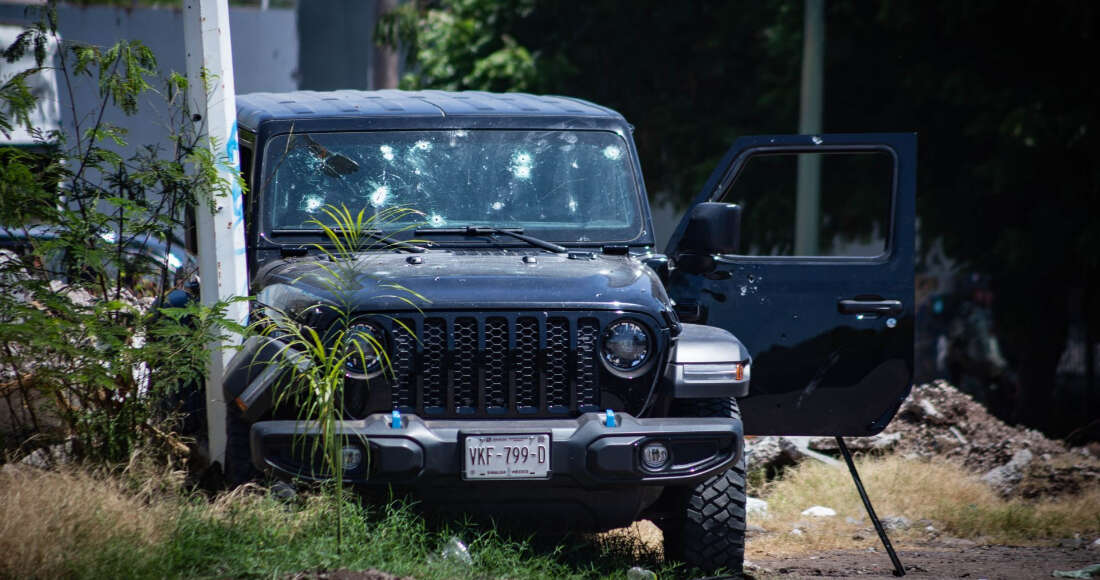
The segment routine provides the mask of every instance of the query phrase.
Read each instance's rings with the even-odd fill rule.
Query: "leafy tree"
[[[152,90],[156,59],[141,43],[124,41],[106,48],[61,40],[52,5],[47,7],[42,21],[24,33],[2,54],[10,62],[32,52],[38,65],[0,86],[0,130],[22,125],[33,131],[27,112],[34,104],[25,77],[54,66],[67,84],[86,77],[100,88],[96,103],[73,103],[73,126],[51,134],[38,133],[42,141],[38,148],[0,150],[0,228],[10,250],[0,255],[0,370],[4,397],[13,421],[25,437],[56,433],[57,422],[78,439],[86,455],[111,460],[125,459],[139,440],[166,440],[156,419],[165,401],[175,400],[181,386],[202,382],[211,337],[225,328],[224,305],[161,307],[155,300],[186,280],[187,271],[171,276],[181,252],[172,250],[186,210],[212,208],[214,196],[228,194],[230,184],[219,176],[214,158],[183,103],[187,80],[177,75],[168,76],[160,93],[172,110],[170,151],[148,146],[124,157],[126,131],[102,121],[109,107],[134,116],[139,96]],[[57,63],[45,61],[48,42],[58,45]],[[77,106],[91,105],[91,113],[77,114]]]
[[[1064,430],[1047,412],[1058,359],[1065,347],[1071,300],[1079,302],[1093,342],[1100,329],[1100,314],[1089,298],[1096,296],[1100,229],[1095,212],[1100,175],[1100,146],[1096,141],[1100,84],[1086,56],[1098,52],[1096,5],[1081,1],[1058,5],[1033,1],[1004,6],[980,2],[873,3],[833,0],[827,3],[825,129],[830,132],[915,131],[920,134],[918,207],[924,249],[937,239],[960,267],[992,275],[998,331],[1018,372],[1015,420]],[[379,24],[378,39],[405,47],[411,67],[404,86],[456,89],[528,90],[574,95],[612,106],[639,123],[636,138],[652,197],[686,205],[729,143],[738,135],[796,131],[804,3],[797,0],[671,3],[667,2],[424,0],[405,4]]]

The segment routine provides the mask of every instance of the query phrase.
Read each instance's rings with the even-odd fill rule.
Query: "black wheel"
[[[743,454],[739,461],[726,471],[692,487],[672,488],[665,492],[672,495],[673,515],[660,523],[665,538],[664,545],[667,558],[675,559],[708,572],[723,569],[732,574],[742,574],[746,520],[745,462]],[[694,399],[677,401],[674,416],[716,417],[741,417],[735,398],[723,399]]]
[[[231,405],[227,410],[226,421],[225,479],[229,487],[233,488],[259,478],[259,473],[252,464],[249,435],[251,426],[244,419],[238,409]]]

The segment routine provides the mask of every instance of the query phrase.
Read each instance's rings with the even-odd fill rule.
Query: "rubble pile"
[[[982,405],[944,381],[915,386],[893,421],[881,434],[872,437],[846,438],[846,443],[854,453],[895,453],[914,458],[940,458],[956,461],[978,475],[1002,495],[1029,497],[1079,492],[1100,485],[1100,459],[1084,448],[1068,448],[1062,441],[1050,439],[1037,431],[1009,425],[989,413]],[[834,438],[762,437],[747,441],[746,452],[750,467],[766,467],[770,473],[808,458],[832,460],[839,452]]]
[[[962,392],[944,381],[915,386],[884,434],[900,436],[896,450],[904,454],[914,454],[920,457],[936,456],[959,460],[964,465],[982,474],[1011,462],[1018,452],[1025,450],[1034,456],[1063,454],[1068,450],[1061,441],[1049,439],[1038,431],[1009,425],[992,415],[969,395]]]

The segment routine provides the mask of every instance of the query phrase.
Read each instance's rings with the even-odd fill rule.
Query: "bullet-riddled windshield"
[[[392,207],[404,207],[421,211],[426,227],[487,226],[523,228],[527,234],[554,241],[595,243],[633,240],[643,231],[639,199],[626,142],[618,133],[601,131],[433,130],[323,133],[283,135],[271,139],[266,146],[263,209],[274,232],[314,229],[309,220],[324,217],[323,206],[344,204],[354,212],[366,207],[368,215]]]

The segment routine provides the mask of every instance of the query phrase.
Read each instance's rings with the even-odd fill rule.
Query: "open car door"
[[[737,139],[694,202],[726,202],[741,205],[741,236],[734,253],[713,253],[690,262],[685,255],[691,208],[665,248],[673,263],[668,289],[682,321],[722,327],[739,337],[753,355],[749,395],[739,400],[746,434],[829,435],[862,436],[878,433],[887,425],[910,390],[913,372],[914,292],[914,250],[916,139],[915,134],[859,134],[843,135],[750,137]],[[727,226],[739,227],[734,218]]]

